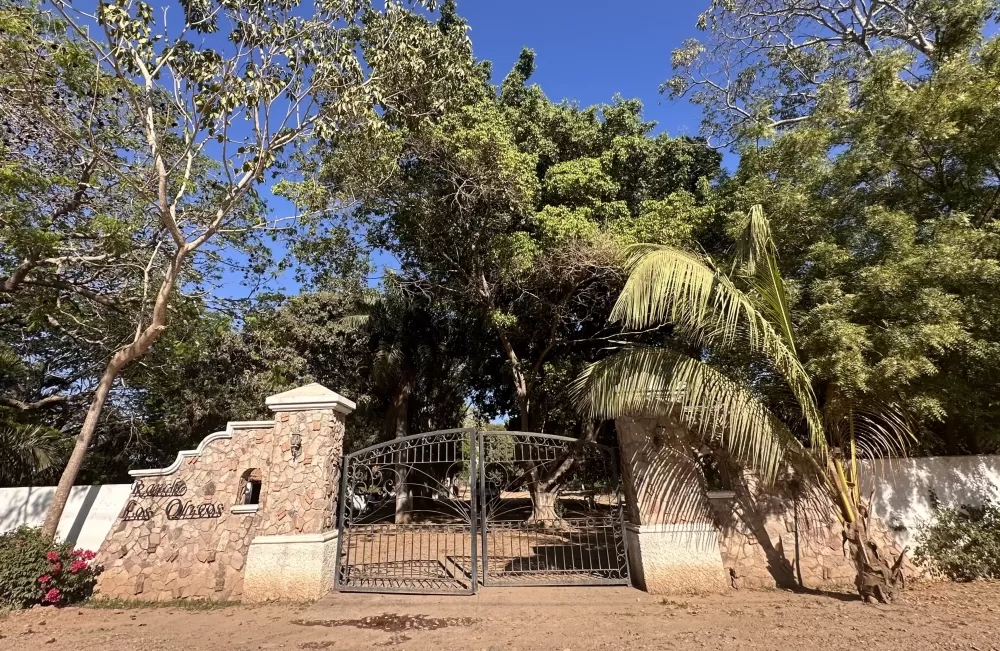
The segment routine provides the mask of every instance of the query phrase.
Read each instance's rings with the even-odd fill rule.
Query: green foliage
[[[674,56],[683,91],[704,108],[705,135],[737,143],[741,156],[739,168],[721,187],[718,204],[735,232],[741,206],[761,203],[768,214],[781,255],[777,265],[785,278],[801,355],[822,403],[838,392],[856,399],[899,404],[913,419],[918,452],[932,454],[977,454],[1000,450],[995,428],[1000,382],[1000,304],[994,288],[1000,277],[997,176],[1000,165],[1000,96],[996,87],[1000,41],[983,33],[998,4],[990,0],[903,3],[895,18],[866,3],[814,4],[792,13],[790,3],[743,0],[713,3],[705,18],[708,37]],[[871,17],[861,38],[852,38],[848,30]],[[748,47],[758,48],[765,56],[740,59]],[[791,43],[808,41],[819,36],[814,47],[797,49]],[[729,361],[735,368],[748,360],[733,353]],[[709,81],[730,94],[716,92]]]
[[[621,277],[620,245],[640,239],[689,244],[711,221],[711,183],[719,177],[720,156],[695,139],[650,135],[655,124],[642,120],[642,103],[617,97],[611,104],[584,108],[568,102],[552,102],[529,79],[535,68],[534,53],[526,49],[499,87],[489,84],[486,68],[461,47],[454,54],[465,56],[470,74],[461,85],[447,88],[401,84],[384,106],[380,130],[356,133],[313,151],[320,160],[316,179],[290,189],[290,195],[321,203],[308,205],[313,209],[358,200],[349,218],[363,224],[369,246],[390,251],[401,263],[402,282],[476,321],[474,326],[488,337],[472,359],[475,405],[486,415],[518,412],[519,428],[571,433],[580,427],[564,388],[555,379],[571,368],[579,370],[607,338],[605,317]],[[431,119],[408,119],[393,103],[440,107]]]
[[[934,572],[957,581],[969,581],[977,579],[1000,579],[1000,505],[987,500],[982,506],[963,505],[957,508],[941,507],[932,493],[933,515],[930,521],[922,525],[917,535],[916,561],[928,564]]]
[[[42,426],[18,423],[12,421],[0,422],[0,487],[29,485],[34,481],[51,476],[51,470],[66,458],[68,451],[67,442],[58,432]]]
[[[37,604],[67,605],[83,601],[91,594],[99,569],[90,564],[94,554],[80,550],[74,550],[72,546],[64,543],[54,544],[43,535],[40,529],[24,526],[0,536],[0,607],[24,608]]]
[[[223,426],[228,415],[244,419],[260,407],[247,408],[242,396],[259,397],[261,392],[234,390],[277,386],[296,381],[296,370],[261,363],[243,344],[233,315],[248,309],[219,289],[241,271],[251,289],[280,269],[271,258],[271,235],[286,238],[289,251],[303,263],[299,280],[327,289],[366,276],[370,265],[347,229],[326,226],[313,211],[292,220],[271,220],[258,190],[270,172],[308,161],[294,155],[298,144],[338,141],[342,133],[381,134],[378,109],[387,102],[399,116],[440,114],[437,106],[393,104],[391,91],[408,84],[447,93],[470,74],[467,39],[449,4],[441,26],[429,19],[421,4],[319,3],[306,8],[284,2],[181,2],[182,13],[168,18],[145,3],[102,2],[86,17],[65,0],[39,5],[18,0],[0,0],[0,267],[0,349],[17,357],[16,373],[0,375],[0,424],[9,438],[17,425],[36,425],[66,441],[79,432],[47,525],[51,529],[82,457],[91,450],[99,457],[85,472],[92,478],[120,477],[124,468],[173,454],[182,441]],[[242,357],[251,379],[228,380],[205,370],[209,341],[220,344],[216,352]],[[220,391],[198,395],[182,380],[194,369],[200,371],[201,389]],[[40,445],[32,452],[16,456],[42,462]],[[132,363],[148,354],[156,357],[138,369]],[[83,419],[91,403],[101,418]],[[505,159],[485,158],[484,164],[501,164]],[[489,129],[473,134],[489,140]]]
[[[818,401],[810,376],[798,357],[795,328],[785,283],[777,264],[778,254],[767,218],[757,205],[740,221],[732,270],[727,271],[702,254],[663,245],[636,245],[631,248],[629,276],[610,317],[628,328],[648,328],[670,324],[675,338],[668,346],[630,345],[588,366],[573,384],[572,391],[586,413],[597,418],[617,418],[625,416],[672,416],[709,444],[721,446],[731,456],[759,472],[766,481],[771,481],[790,460],[825,487],[840,509],[843,521],[850,525],[859,513],[860,496],[847,485],[857,485],[857,457],[875,458],[905,450],[909,429],[895,404],[855,401],[831,389],[824,404]],[[729,367],[726,359],[734,350],[750,359],[756,374],[750,377]],[[784,394],[769,395],[759,390],[761,377],[781,386]],[[839,448],[851,462],[846,468],[830,448]]]

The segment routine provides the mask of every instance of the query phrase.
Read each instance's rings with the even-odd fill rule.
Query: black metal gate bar
[[[362,449],[343,457],[338,544],[338,565],[335,587],[340,591],[454,594],[471,594],[476,591],[478,580],[476,537],[477,520],[476,477],[476,431],[471,429],[456,429],[412,435]]]
[[[592,585],[625,584],[630,583],[622,505],[615,450],[609,447],[568,437],[526,432],[481,432],[478,436],[478,467],[482,540],[482,579],[484,585]],[[545,495],[532,491],[551,477],[555,486]]]

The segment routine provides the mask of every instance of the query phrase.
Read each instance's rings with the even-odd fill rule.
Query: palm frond
[[[337,320],[337,324],[348,330],[359,330],[367,326],[371,320],[371,314],[366,312],[367,313],[358,313],[346,315]]]
[[[743,346],[769,359],[784,379],[798,402],[810,433],[811,446],[820,453],[826,449],[826,441],[811,381],[787,337],[777,330],[758,302],[738,287],[727,275],[701,256],[667,246],[639,245],[630,248],[628,262],[630,275],[612,311],[611,318],[629,328],[641,329],[672,322],[676,333],[694,345],[719,349]]]
[[[777,250],[771,234],[770,226],[760,205],[754,205],[748,213],[741,227],[741,235],[738,240],[736,259],[738,266],[760,298],[759,305],[769,321],[775,325],[793,354],[797,357],[797,348],[795,342],[791,311],[784,282],[777,261]]]
[[[912,428],[901,407],[896,403],[869,396],[859,399],[845,396],[834,386],[829,389],[823,411],[824,423],[832,444],[848,452],[853,448],[857,459],[877,460],[886,458],[906,456],[911,445],[916,439]]]
[[[626,266],[629,276],[623,289],[613,308],[610,319],[630,329],[644,329],[667,323],[702,323],[709,317],[714,286],[717,281],[716,271],[707,260],[699,255],[668,246],[639,244],[628,247]]]
[[[5,423],[0,426],[0,484],[12,485],[27,480],[32,476],[45,471],[62,462],[65,457],[67,449],[66,442],[58,432],[39,426],[27,426]]]
[[[391,343],[379,347],[374,356],[372,371],[372,376],[375,380],[377,384],[384,387],[390,385],[400,376],[405,360],[405,353],[397,343]]]
[[[744,385],[703,362],[668,349],[635,347],[624,349],[589,366],[569,389],[585,413],[597,418],[614,418],[626,416],[674,415],[693,432],[720,440],[732,455],[758,470],[766,480],[771,481],[788,452],[801,447],[787,427]]]

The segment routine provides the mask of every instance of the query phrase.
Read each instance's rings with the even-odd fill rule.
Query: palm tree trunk
[[[395,470],[396,491],[395,498],[395,514],[394,523],[399,524],[407,524],[412,522],[413,502],[413,491],[409,481],[410,469],[405,458],[400,458],[398,452]],[[411,377],[406,377],[399,385],[393,401],[392,416],[394,437],[398,439],[408,435],[408,406],[414,383]]]
[[[881,603],[891,603],[905,584],[902,569],[907,552],[905,548],[896,559],[890,560],[891,556],[884,546],[875,541],[870,534],[871,513],[869,504],[862,503],[858,495],[856,473],[852,470],[851,482],[847,477],[842,460],[835,457],[830,459],[829,466],[837,494],[844,531],[845,544],[849,546],[851,556],[856,568],[855,584],[860,595],[867,604],[874,599]],[[857,465],[852,457],[852,468]]]

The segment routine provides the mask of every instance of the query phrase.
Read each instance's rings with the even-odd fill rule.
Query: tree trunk
[[[874,599],[883,604],[891,603],[906,584],[902,569],[907,552],[906,548],[891,564],[889,553],[872,540],[869,535],[869,519],[865,508],[861,507],[864,516],[845,526],[846,543],[850,545],[852,558],[856,567],[856,586],[860,595],[867,604]]]
[[[86,453],[93,439],[101,412],[112,387],[124,363],[119,361],[120,352],[112,358],[101,378],[68,462],[61,476],[42,527],[42,534],[46,539],[54,540],[57,532],[58,526],[70,494],[83,463]]]
[[[565,525],[565,521],[557,514],[556,505],[558,497],[558,492],[542,482],[533,481],[528,485],[532,503],[532,512],[525,524],[538,526],[550,529],[562,529]]]
[[[853,473],[853,469],[856,465],[852,437],[852,474],[850,478],[846,475],[843,461],[838,455],[832,455],[827,461],[828,480],[841,513],[843,528],[844,545],[850,547],[850,553],[856,569],[855,583],[860,595],[867,604],[874,599],[882,603],[891,603],[905,584],[902,568],[907,552],[904,548],[898,558],[891,560],[888,552],[869,536],[871,516],[868,503],[862,501],[852,486],[858,484],[858,479]]]
[[[88,449],[94,437],[98,421],[111,389],[121,370],[129,363],[145,354],[166,328],[167,309],[171,294],[189,250],[182,245],[173,255],[162,280],[154,302],[149,325],[137,333],[132,343],[116,352],[112,357],[103,373],[66,467],[62,474],[42,527],[43,536],[50,540],[54,539],[71,490],[75,483]]]
[[[394,523],[399,524],[408,524],[412,522],[413,502],[413,494],[412,487],[409,482],[410,468],[405,458],[399,458],[398,453],[395,471],[395,512]],[[414,385],[412,378],[408,377],[403,379],[399,385],[393,401],[392,416],[393,421],[392,425],[394,438],[398,439],[408,435],[408,401]]]

